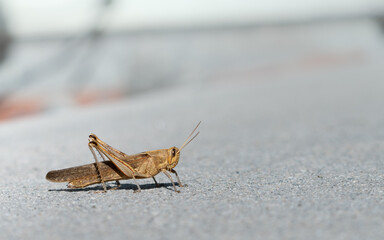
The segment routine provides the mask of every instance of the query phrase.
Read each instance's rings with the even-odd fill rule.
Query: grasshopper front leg
[[[164,169],[162,171],[170,180],[174,188],[174,191],[180,193],[180,192],[181,191],[177,190],[171,175]]]
[[[179,177],[177,173],[174,169],[171,169],[170,172],[175,174],[179,185],[181,187],[186,187],[187,185],[186,184],[184,185],[182,184]]]

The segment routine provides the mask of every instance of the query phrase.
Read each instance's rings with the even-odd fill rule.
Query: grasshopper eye
[[[172,157],[174,157],[176,155],[176,151],[174,147],[171,152]]]

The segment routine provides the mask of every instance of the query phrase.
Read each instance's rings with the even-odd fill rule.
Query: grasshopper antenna
[[[180,148],[178,152],[179,152],[188,145],[191,141],[195,139],[200,132],[196,132],[198,133],[190,140],[184,145]]]
[[[188,140],[193,134],[199,126],[201,123],[201,121],[199,121],[199,122],[192,132],[191,133],[187,138],[180,148],[179,147],[179,151],[177,152],[179,152],[185,147],[193,140],[195,139],[200,132],[196,132],[198,133],[194,136],[188,141]]]

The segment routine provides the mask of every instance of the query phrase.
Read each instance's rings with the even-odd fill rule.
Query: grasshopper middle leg
[[[119,181],[117,180],[116,181],[115,180],[116,186],[108,190],[114,190],[118,189],[121,185]]]
[[[160,187],[160,185],[153,176],[152,179],[154,180],[156,187]]]

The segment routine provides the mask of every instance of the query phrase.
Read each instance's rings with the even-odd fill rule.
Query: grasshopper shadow
[[[99,186],[95,186],[82,188],[69,189],[71,188],[61,189],[50,189],[47,191],[62,192],[60,191],[69,192],[79,192],[98,191],[102,191],[103,189],[102,185],[97,185]],[[140,186],[141,190],[145,190],[159,188],[166,188],[167,190],[174,191],[172,183],[159,183],[159,186],[155,186],[157,185],[153,183],[151,184],[140,184]],[[113,191],[128,190],[133,190],[133,191],[137,190],[137,184],[125,183],[121,184],[119,188],[113,190]],[[116,186],[113,184],[106,184],[107,186],[107,191]],[[176,186],[179,186],[178,183],[175,183]]]

